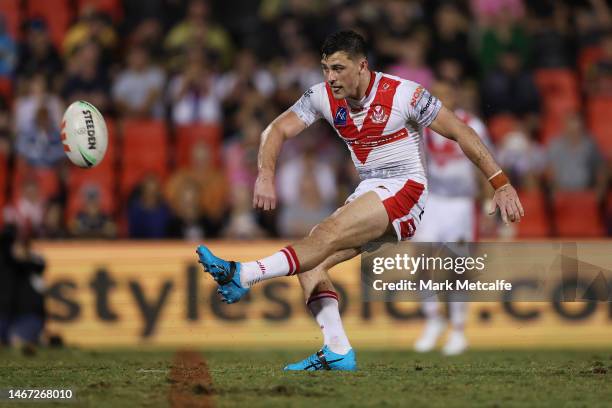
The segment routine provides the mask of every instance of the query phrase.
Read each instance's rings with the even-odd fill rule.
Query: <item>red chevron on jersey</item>
[[[374,99],[369,108],[361,129],[357,128],[350,115],[350,109],[345,99],[339,100],[333,97],[330,85],[326,83],[326,88],[332,115],[332,117],[337,117],[339,110],[345,110],[339,114],[346,113],[346,123],[334,123],[334,126],[347,144],[353,151],[358,160],[363,164],[367,159],[372,148],[396,139],[383,136],[383,132],[389,119],[391,112],[395,94],[400,82],[383,76],[379,82]]]

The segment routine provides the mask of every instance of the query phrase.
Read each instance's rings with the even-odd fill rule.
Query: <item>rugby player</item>
[[[477,220],[479,208],[477,198],[481,192],[487,190],[486,180],[475,172],[475,168],[456,143],[428,128],[424,132],[425,146],[427,161],[428,190],[427,209],[415,234],[414,241],[419,242],[446,243],[467,243],[477,240]],[[468,345],[465,330],[467,310],[466,293],[447,292],[450,330],[442,350],[444,355],[456,355],[465,351]],[[413,346],[416,352],[428,352],[434,349],[439,338],[446,331],[447,323],[440,313],[440,302],[436,293],[423,293],[423,310],[426,320],[425,330]],[[474,115],[458,107],[457,84],[447,81],[437,81],[432,88],[432,93],[439,98],[445,107],[453,111],[458,118],[475,131],[487,147],[491,146],[486,127],[481,120]]]
[[[302,361],[286,366],[285,370],[353,370],[357,368],[355,355],[344,333],[338,311],[337,297],[327,274],[328,269],[359,254],[364,244],[390,235],[399,240],[407,240],[413,236],[425,210],[427,184],[422,132],[427,127],[456,142],[464,153],[482,172],[493,185],[492,210],[499,208],[503,222],[518,222],[524,213],[515,190],[476,133],[419,84],[372,70],[368,66],[366,45],[363,37],[352,31],[341,31],[330,35],[323,43],[321,64],[326,81],[308,89],[294,105],[274,120],[262,133],[258,161],[258,176],[255,183],[253,206],[268,212],[277,206],[274,179],[276,161],[284,141],[298,134],[321,117],[331,124],[347,146],[362,181],[344,205],[315,227],[308,236],[263,259],[241,263],[219,259],[201,244],[196,251],[206,272],[210,273],[219,286],[218,291],[226,303],[234,303],[240,300],[252,286],[263,280],[299,274],[309,305],[322,329],[325,343],[322,349]]]

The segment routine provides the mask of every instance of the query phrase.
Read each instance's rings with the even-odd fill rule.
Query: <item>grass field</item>
[[[437,354],[418,355],[410,352],[372,351],[357,352],[360,371],[354,373],[314,372],[285,373],[281,369],[285,363],[305,356],[307,351],[242,352],[230,351],[177,352],[171,351],[93,351],[66,349],[62,350],[39,350],[36,356],[27,357],[14,350],[0,350],[0,388],[18,387],[31,388],[71,388],[77,396],[76,403],[52,405],[111,407],[204,406],[227,407],[235,406],[262,407],[280,406],[303,407],[385,406],[436,407],[477,406],[490,407],[535,406],[609,407],[612,403],[612,349],[595,351],[472,351],[456,358],[444,358]],[[0,401],[1,406],[48,406],[40,403],[28,404],[5,401]]]

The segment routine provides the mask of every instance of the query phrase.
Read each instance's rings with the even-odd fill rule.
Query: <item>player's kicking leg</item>
[[[199,259],[206,271],[212,275],[219,285],[218,291],[227,303],[235,303],[246,294],[251,286],[263,280],[305,272],[315,268],[336,252],[343,250],[360,247],[364,244],[380,237],[390,228],[389,217],[385,206],[375,192],[370,191],[356,198],[336,211],[313,229],[309,236],[285,248],[266,258],[251,262],[240,263],[223,260],[215,256],[204,246],[199,246],[197,252]]]
[[[304,370],[308,371],[321,370],[356,370],[357,366],[354,352],[344,330],[339,311],[339,299],[327,271],[334,266],[359,254],[361,251],[357,249],[348,249],[337,252],[329,257],[322,263],[312,270],[298,275],[299,280],[303,291],[307,306],[321,329],[323,336],[323,347],[317,352],[298,362],[286,366],[284,370]]]

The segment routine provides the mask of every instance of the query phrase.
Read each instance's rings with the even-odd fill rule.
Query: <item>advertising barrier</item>
[[[67,344],[82,346],[189,346],[225,348],[317,347],[321,342],[321,332],[307,310],[296,276],[260,282],[239,304],[227,305],[220,301],[213,281],[203,273],[196,257],[194,244],[181,242],[91,242],[76,241],[59,243],[39,242],[35,249],[44,255],[48,264],[45,276],[49,317],[49,329],[62,335]],[[562,302],[551,293],[537,302],[491,301],[470,303],[467,331],[471,346],[475,348],[563,347],[570,348],[606,347],[612,344],[612,303],[608,301],[588,300],[577,302]],[[344,326],[353,345],[359,347],[409,349],[422,328],[423,320],[419,302],[388,302],[368,300],[361,282],[360,257],[332,268],[331,274],[340,296]],[[286,243],[278,241],[242,242],[221,241],[207,244],[218,256],[239,261],[256,259],[272,253]]]

